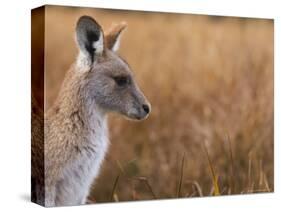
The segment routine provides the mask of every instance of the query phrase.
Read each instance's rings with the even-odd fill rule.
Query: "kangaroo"
[[[116,112],[134,120],[141,120],[146,118],[151,110],[151,106],[139,88],[134,79],[134,75],[128,63],[117,54],[121,32],[126,28],[126,24],[122,23],[114,26],[105,34],[101,27],[92,17],[86,16],[82,16],[78,21],[76,27],[76,39],[79,52],[76,62],[71,67],[66,75],[57,98],[52,106],[44,115],[45,163],[44,171],[45,175],[45,206],[49,207],[54,206],[62,206],[82,204],[86,202],[91,186],[99,173],[102,162],[109,146],[107,123],[107,114],[110,112]]]

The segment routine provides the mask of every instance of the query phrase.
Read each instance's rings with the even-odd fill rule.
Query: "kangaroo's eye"
[[[116,76],[118,77],[114,77],[114,79],[117,85],[121,87],[123,87],[129,84],[130,82],[129,77],[123,76]]]

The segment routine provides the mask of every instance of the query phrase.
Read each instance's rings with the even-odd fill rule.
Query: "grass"
[[[182,162],[181,165],[181,169],[179,183],[178,187],[177,196],[175,197],[179,197],[177,198],[181,197],[181,191],[183,178],[184,170],[184,164],[185,158],[185,154],[183,154]]]
[[[115,180],[114,183],[111,195],[110,201],[112,202],[114,199],[117,203],[118,200],[118,197],[116,193],[116,189],[120,175],[118,175]]]
[[[152,106],[152,113],[147,120],[137,123],[128,121],[117,115],[110,115],[109,126],[112,144],[102,167],[102,171],[94,186],[90,197],[98,202],[161,199],[179,197],[192,197],[264,192],[274,191],[273,148],[273,110],[273,22],[269,20],[229,18],[210,18],[205,16],[132,12],[118,12],[102,10],[80,9],[69,9],[50,7],[47,12],[46,25],[46,82],[47,108],[51,105],[57,94],[65,73],[75,59],[77,52],[74,41],[75,22],[79,16],[86,14],[94,16],[105,29],[113,22],[127,21],[129,27],[122,36],[120,53],[128,62],[134,71],[137,82],[149,100]]]
[[[218,196],[222,193],[220,193],[220,189],[218,183],[218,178],[216,174],[211,160],[206,146],[206,145],[205,141],[203,144],[203,148],[208,161],[208,168],[209,166],[211,176],[214,189],[214,193],[212,193],[216,196]]]
[[[228,133],[227,135],[227,140],[229,147],[230,164],[231,168],[230,181],[229,185],[230,184],[229,192],[227,193],[231,194],[233,191],[235,194],[235,182],[234,169],[234,165],[233,154],[231,141]]]

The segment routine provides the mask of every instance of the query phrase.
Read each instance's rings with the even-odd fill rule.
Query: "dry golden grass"
[[[92,16],[107,29],[112,22],[127,21],[128,29],[123,36],[120,53],[128,61],[135,72],[138,83],[152,104],[152,113],[148,119],[140,123],[130,122],[116,115],[110,115],[111,147],[102,168],[101,174],[96,182],[90,198],[98,202],[154,199],[167,198],[249,193],[273,191],[273,129],[273,21],[269,20],[228,18],[175,14],[135,12],[54,7],[48,7],[46,19],[46,68],[47,108],[51,105],[55,98],[65,73],[75,58],[77,52],[74,40],[74,27],[79,16],[86,14]]]

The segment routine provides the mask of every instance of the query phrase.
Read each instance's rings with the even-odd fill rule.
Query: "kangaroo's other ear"
[[[125,22],[121,22],[123,23],[113,25],[105,34],[105,39],[106,47],[111,50],[113,51],[117,51],[119,47],[120,43],[120,39],[122,31],[127,27],[127,24]]]
[[[83,55],[87,62],[91,64],[95,61],[97,56],[102,55],[102,54],[104,50],[104,43],[103,32],[101,26],[92,18],[88,16],[82,16],[78,21],[76,27],[76,37],[77,41],[80,51]]]

